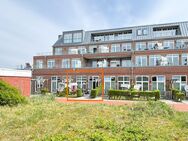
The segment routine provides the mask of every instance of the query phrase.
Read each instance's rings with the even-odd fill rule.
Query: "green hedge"
[[[151,98],[155,98],[155,100],[159,100],[160,98],[160,92],[159,90],[151,91],[140,91],[132,90],[134,91],[128,90],[109,90],[108,93],[109,99],[115,98],[113,99],[119,98],[119,100],[122,96],[129,99],[132,99],[136,97],[138,98],[143,97],[147,99],[147,100]]]
[[[91,92],[90,96],[91,98],[95,98],[97,95],[97,90],[96,89],[92,89]]]
[[[81,89],[77,89],[77,97],[82,97],[83,95],[82,90]]]
[[[1,80],[0,81],[0,105],[5,106],[3,105],[7,105],[12,106],[17,105],[21,103],[25,103],[26,102],[26,98],[23,96],[21,94],[19,90],[5,82]]]
[[[185,94],[181,92],[182,91],[175,89],[170,90],[172,91],[172,99],[175,101],[181,102],[185,97]]]
[[[41,94],[46,95],[48,92],[49,94],[49,92],[48,88],[45,88],[41,89]]]

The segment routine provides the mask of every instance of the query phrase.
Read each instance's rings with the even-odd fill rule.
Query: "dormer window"
[[[140,29],[137,30],[137,35],[140,36],[142,35],[142,30]]]
[[[73,42],[75,43],[82,42],[82,33],[74,33],[73,36]]]
[[[72,43],[72,34],[70,33],[66,33],[68,34],[64,34],[64,43]]]

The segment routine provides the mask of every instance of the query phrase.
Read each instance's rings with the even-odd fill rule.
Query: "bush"
[[[20,91],[14,87],[5,82],[1,80],[0,81],[0,105],[5,106],[3,105],[15,106],[13,105],[18,105],[20,103],[25,103],[26,101],[25,97],[21,95]]]
[[[68,90],[68,95],[69,93],[69,88],[67,87],[65,87],[63,91],[59,92],[59,90],[56,95],[56,96],[61,97],[65,97],[67,94],[67,88]]]
[[[48,88],[45,88],[41,89],[41,94],[46,95],[48,92],[49,94],[49,92]]]
[[[175,99],[177,102],[181,102],[185,97],[184,93],[180,92],[178,92],[177,94],[176,92],[175,98],[177,99]]]
[[[108,91],[108,95],[110,100],[113,96],[114,100],[116,97],[120,99],[122,96],[130,98],[131,94],[130,96],[130,91],[128,90],[112,90],[112,89]]]
[[[172,89],[171,92],[172,90],[172,99],[175,100],[176,100],[176,94],[180,92],[180,91],[176,89]]]
[[[91,92],[90,96],[91,98],[95,98],[97,95],[97,90],[96,89],[92,89]]]
[[[78,88],[77,91],[77,97],[82,97],[83,95],[82,90]]]

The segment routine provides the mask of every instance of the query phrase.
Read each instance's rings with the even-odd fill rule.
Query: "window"
[[[187,46],[188,40],[186,39],[182,40],[184,39],[180,40],[176,40],[176,48],[181,49],[181,48],[185,48]]]
[[[148,42],[148,49],[151,50],[157,49],[158,45],[158,42],[156,41],[150,41],[152,42]]]
[[[147,35],[148,33],[148,31],[145,27],[143,30],[143,35]]]
[[[118,79],[118,89],[123,90],[124,89],[128,89],[124,86],[129,85],[130,85],[130,80],[128,76],[119,76]]]
[[[149,65],[152,66],[159,66],[160,64],[160,60],[161,56],[159,55],[150,55],[149,58]]]
[[[142,91],[146,91],[149,90],[149,77],[147,76],[136,76],[136,83],[137,85],[141,85],[141,89]]]
[[[109,47],[106,45],[99,45],[99,53],[108,53],[109,51]]]
[[[62,68],[70,68],[70,59],[62,59]]]
[[[188,54],[182,54],[182,65],[183,65],[187,66],[188,64]]]
[[[110,63],[110,67],[119,67],[120,65],[120,60],[111,60]]]
[[[66,33],[68,34],[64,34],[64,43],[72,43],[72,34],[70,33]]]
[[[153,76],[152,79],[152,85],[151,89],[154,90],[160,90],[161,93],[164,93],[165,89],[165,77],[163,76]]]
[[[177,54],[169,54],[167,55],[168,65],[172,66],[176,66],[179,65],[179,55]]]
[[[132,65],[131,59],[126,59],[128,60],[123,59],[122,62],[122,67],[131,67]]]
[[[47,62],[48,69],[49,68],[55,68],[55,60],[53,59],[49,59]]]
[[[136,66],[147,66],[147,56],[136,56],[136,64],[135,62]]]
[[[62,55],[62,48],[55,48],[54,50],[56,51],[54,52],[56,56],[57,55]]]
[[[43,60],[36,60],[36,68],[39,69],[43,68]]]
[[[82,42],[82,33],[74,33],[73,36],[73,42],[75,43]]]
[[[137,42],[136,45],[136,50],[146,50],[147,49],[146,44],[145,42]]]
[[[77,83],[79,88],[83,89],[87,89],[86,88],[87,77],[85,76],[78,76],[76,77],[76,81]]]
[[[187,77],[184,75],[175,75],[173,76],[172,77],[172,87],[179,90],[184,91],[184,86],[187,85]]]
[[[167,40],[163,42],[163,48],[166,49],[173,49],[174,47],[174,41],[172,40]]]
[[[79,59],[72,59],[72,68],[81,68],[81,60]]]
[[[97,66],[97,61],[92,61],[92,67],[96,68]]]
[[[120,52],[120,44],[112,44],[111,47],[111,52]]]
[[[57,92],[57,80],[58,80],[57,76],[52,76],[51,79],[51,92],[53,93]]]
[[[78,49],[76,48],[70,48],[69,47],[68,54],[78,54]]]
[[[91,46],[89,46],[89,53],[97,53],[97,46],[93,45]]]
[[[78,53],[81,54],[86,54],[87,52],[85,47],[79,47],[78,49]]]
[[[123,43],[122,46],[122,51],[131,51],[131,43]]]
[[[138,29],[137,31],[137,35],[140,36],[142,35],[142,29]]]

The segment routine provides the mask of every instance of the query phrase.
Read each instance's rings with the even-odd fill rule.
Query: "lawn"
[[[15,107],[0,106],[0,140],[20,141],[23,140],[69,140],[71,141],[76,140],[85,141],[83,140],[100,141],[104,140],[111,141],[119,140],[137,141],[141,140],[144,141],[148,140],[155,141],[188,141],[188,113],[174,111],[167,105],[159,101],[145,102],[140,102],[137,104],[130,107],[126,106],[112,106],[100,104],[81,104],[77,103],[71,104],[65,104],[56,102],[49,97],[37,97],[29,100],[27,104],[19,105]]]

